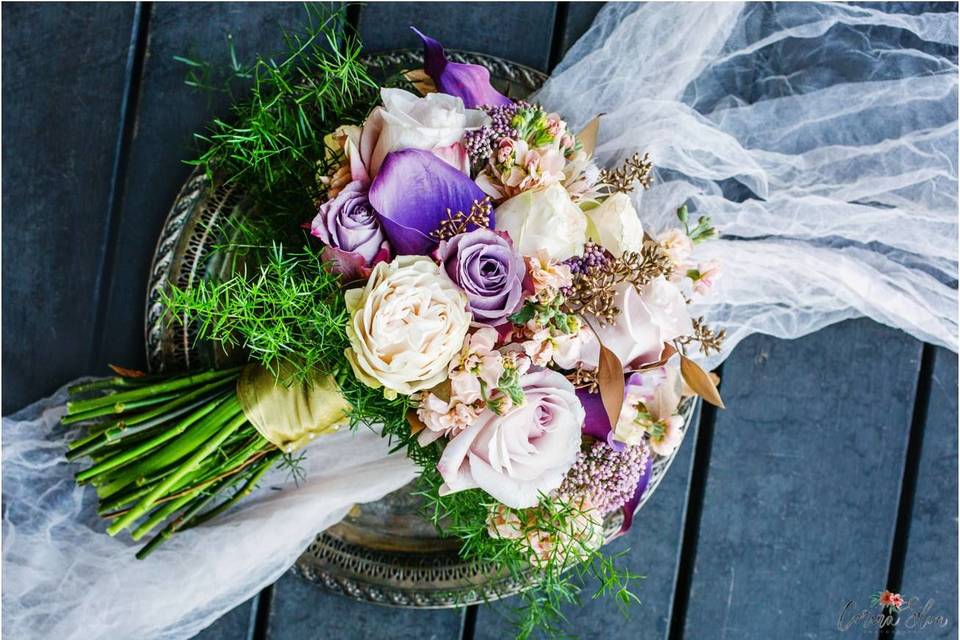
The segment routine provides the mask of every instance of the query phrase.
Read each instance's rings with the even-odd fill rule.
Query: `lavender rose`
[[[519,378],[526,401],[499,415],[487,409],[469,426],[448,442],[437,467],[445,483],[441,488],[441,495],[479,487],[507,506],[518,509],[536,506],[541,493],[547,493],[559,487],[566,474],[575,462],[580,449],[584,410],[576,396],[573,385],[560,373],[548,369],[530,370]]]
[[[509,240],[488,229],[479,229],[460,234],[440,243],[438,254],[443,268],[449,277],[466,293],[475,323],[494,326],[503,323],[507,317],[518,309],[523,300],[523,280],[525,276],[525,266],[522,258],[514,250]]]
[[[311,225],[311,234],[318,238],[327,245],[345,252],[359,255],[366,265],[370,265],[385,247],[385,238],[378,217],[368,199],[368,185],[365,181],[354,180],[341,190],[336,197],[320,206],[319,210]]]

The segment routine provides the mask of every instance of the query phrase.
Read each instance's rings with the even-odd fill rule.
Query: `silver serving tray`
[[[435,528],[420,515],[420,503],[409,485],[376,502],[356,505],[342,522],[319,534],[295,565],[300,576],[325,588],[352,598],[392,606],[423,608],[446,608],[493,600],[519,592],[525,582],[494,568],[460,559],[458,540],[441,537]],[[147,285],[145,340],[149,367],[155,371],[193,369],[227,364],[241,357],[197,340],[193,329],[173,320],[161,304],[161,292],[172,283],[183,289],[202,279],[228,276],[234,263],[231,257],[211,250],[218,241],[217,230],[225,219],[243,214],[243,196],[234,187],[214,186],[202,173],[194,173],[184,184],[173,205],[159,237]],[[545,73],[490,55],[448,50],[451,60],[482,65],[490,70],[493,84],[502,92],[514,98],[526,98],[546,81]],[[404,50],[369,55],[366,60],[376,76],[385,77],[397,72],[422,67],[421,52]],[[654,458],[652,477],[637,510],[649,500],[674,460],[672,456]],[[611,514],[604,523],[608,541],[620,530],[622,514]],[[687,428],[694,412],[695,402],[687,399],[682,406]]]

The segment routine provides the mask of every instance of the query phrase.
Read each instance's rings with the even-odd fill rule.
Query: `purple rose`
[[[320,206],[318,212],[311,225],[311,234],[317,237],[328,246],[349,254],[355,254],[362,258],[366,265],[370,265],[384,248],[385,238],[377,215],[368,199],[368,183],[354,179],[336,197]]]
[[[478,229],[457,235],[441,243],[438,249],[438,256],[448,276],[465,292],[476,323],[495,326],[504,322],[507,317],[518,309],[523,301],[523,282],[525,275],[525,266],[523,260],[514,250],[509,240],[489,229]]]

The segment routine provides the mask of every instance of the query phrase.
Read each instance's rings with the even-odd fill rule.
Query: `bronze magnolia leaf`
[[[582,149],[589,155],[593,155],[594,153],[597,141],[599,128],[599,115],[591,120],[577,135],[577,139],[581,142]]]
[[[109,364],[108,367],[120,376],[127,378],[139,378],[144,377],[148,374],[139,370],[124,368],[113,364]]]
[[[720,408],[725,408],[718,390],[713,378],[692,360],[681,354],[681,374],[684,380],[691,390],[698,395],[711,404]]]
[[[432,78],[422,69],[415,69],[404,72],[404,76],[424,97],[428,94],[437,92],[436,86]]]
[[[601,343],[597,379],[597,384],[603,405],[612,429],[616,427],[622,407],[624,395],[624,376],[623,367],[617,356]]]
[[[663,342],[663,350],[660,359],[655,362],[641,366],[636,371],[640,372],[652,370],[664,366],[677,352],[677,350],[671,343]]]
[[[415,410],[411,409],[406,414],[406,419],[411,429],[411,434],[416,434],[426,428],[426,426],[419,418]]]

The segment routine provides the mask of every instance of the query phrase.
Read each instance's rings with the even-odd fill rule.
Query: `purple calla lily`
[[[439,228],[441,222],[447,218],[447,211],[468,213],[475,202],[482,201],[485,195],[471,179],[430,152],[416,149],[389,152],[369,190],[369,202],[379,214],[384,233],[395,253],[399,255],[427,255],[437,247],[439,241],[430,235]],[[488,222],[493,228],[493,215]]]
[[[589,393],[586,388],[576,389],[576,393],[585,411],[585,418],[582,433],[590,436],[598,440],[606,442],[614,451],[623,451],[625,444],[613,438],[613,431],[606,410],[603,405],[600,393]]]
[[[476,65],[448,62],[443,47],[439,42],[425,35],[415,28],[410,27],[423,41],[425,52],[425,60],[424,71],[433,79],[438,91],[461,98],[468,109],[476,108],[482,105],[492,106],[512,104],[511,100],[494,89],[490,83],[490,74],[486,68]]]
[[[627,532],[632,525],[633,516],[649,484],[652,474],[652,467],[654,455],[650,453],[640,477],[636,488],[633,497],[622,507],[624,516],[622,525],[618,535]]]

